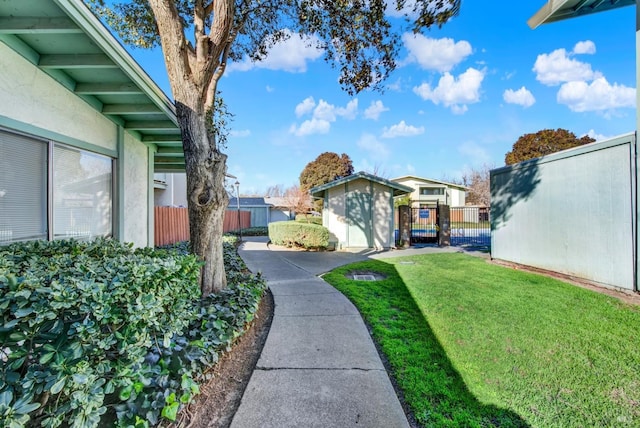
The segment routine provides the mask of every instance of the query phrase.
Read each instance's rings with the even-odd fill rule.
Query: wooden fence
[[[189,240],[189,224],[187,208],[182,208],[164,207],[154,206],[155,226],[154,235],[155,245],[159,246],[172,244],[181,241],[185,241]],[[238,212],[234,210],[227,210],[224,217],[223,231],[227,232],[239,229],[238,216]],[[251,213],[248,211],[240,211],[240,222],[245,229],[251,225]]]

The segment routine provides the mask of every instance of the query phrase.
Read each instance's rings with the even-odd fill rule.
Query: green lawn
[[[492,426],[577,427],[640,426],[640,308],[626,305],[613,298],[542,276],[492,265],[481,259],[461,254],[435,254],[378,261],[373,260],[342,267],[322,277],[350,298],[360,310],[392,368],[393,374],[419,422],[424,426],[479,427]],[[344,275],[353,270],[382,272],[388,278],[377,282],[353,281]]]

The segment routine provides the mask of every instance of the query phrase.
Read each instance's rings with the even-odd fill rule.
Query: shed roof
[[[139,138],[144,142],[157,148],[154,160],[155,172],[184,171],[184,156],[179,128],[173,103],[130,55],[112,34],[81,0],[1,0],[0,5],[0,41],[4,43],[112,121]]]
[[[548,0],[548,2],[533,16],[527,22],[532,29],[534,29],[543,24],[566,19],[604,11],[621,7],[635,5],[637,0]]]
[[[266,202],[264,197],[242,197],[242,195],[239,199],[240,205],[242,207],[267,207],[271,205]],[[228,207],[231,209],[237,207],[237,198],[235,197],[230,198]]]
[[[371,174],[366,173],[362,171],[333,181],[310,189],[311,196],[315,198],[323,198],[326,190],[358,179],[365,179],[388,187],[393,190],[393,196],[398,196],[413,192],[412,188],[394,182]]]

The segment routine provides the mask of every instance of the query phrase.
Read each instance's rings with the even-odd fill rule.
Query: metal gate
[[[430,208],[411,208],[411,224],[410,228],[411,232],[410,241],[410,245],[430,243],[439,243],[439,206]]]
[[[404,230],[410,231],[405,238],[401,236],[399,218],[396,214],[396,245],[400,246],[407,242],[411,245],[422,244],[430,244],[490,248],[491,240],[490,217],[490,208],[473,206],[461,207],[438,206],[429,208],[407,208],[408,224]]]
[[[469,206],[464,207],[454,207],[450,208],[450,226],[451,230],[450,241],[452,246],[468,246],[489,248],[491,244],[490,211],[490,207]]]

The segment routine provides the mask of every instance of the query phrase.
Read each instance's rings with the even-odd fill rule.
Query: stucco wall
[[[0,93],[2,97],[0,104],[0,115],[39,128],[111,150],[116,150],[117,142],[117,128],[115,124],[103,116],[85,102],[2,43],[0,43]]]
[[[137,246],[144,246],[148,245],[148,210],[149,212],[148,203],[149,199],[148,188],[149,184],[148,169],[148,160],[149,156],[147,147],[135,139],[129,134],[125,132],[124,157],[124,214],[124,241],[133,243]]]
[[[619,288],[634,289],[634,235],[636,188],[636,168],[633,162],[636,143],[633,134],[580,147],[491,172],[492,222],[492,257],[567,274]]]
[[[345,246],[347,239],[347,232],[345,212],[345,205],[344,201],[345,193],[345,186],[341,185],[327,190],[328,195],[327,202],[323,216],[323,225],[328,228],[331,233],[336,236],[331,239],[336,239],[341,246]]]
[[[156,206],[187,207],[186,188],[186,173],[163,173],[161,174],[155,174],[156,177],[166,182],[166,189],[154,189],[154,202]]]
[[[373,187],[373,215],[374,227],[373,234],[375,246],[379,248],[389,248],[395,245],[393,237],[393,203],[390,188],[374,182]]]

